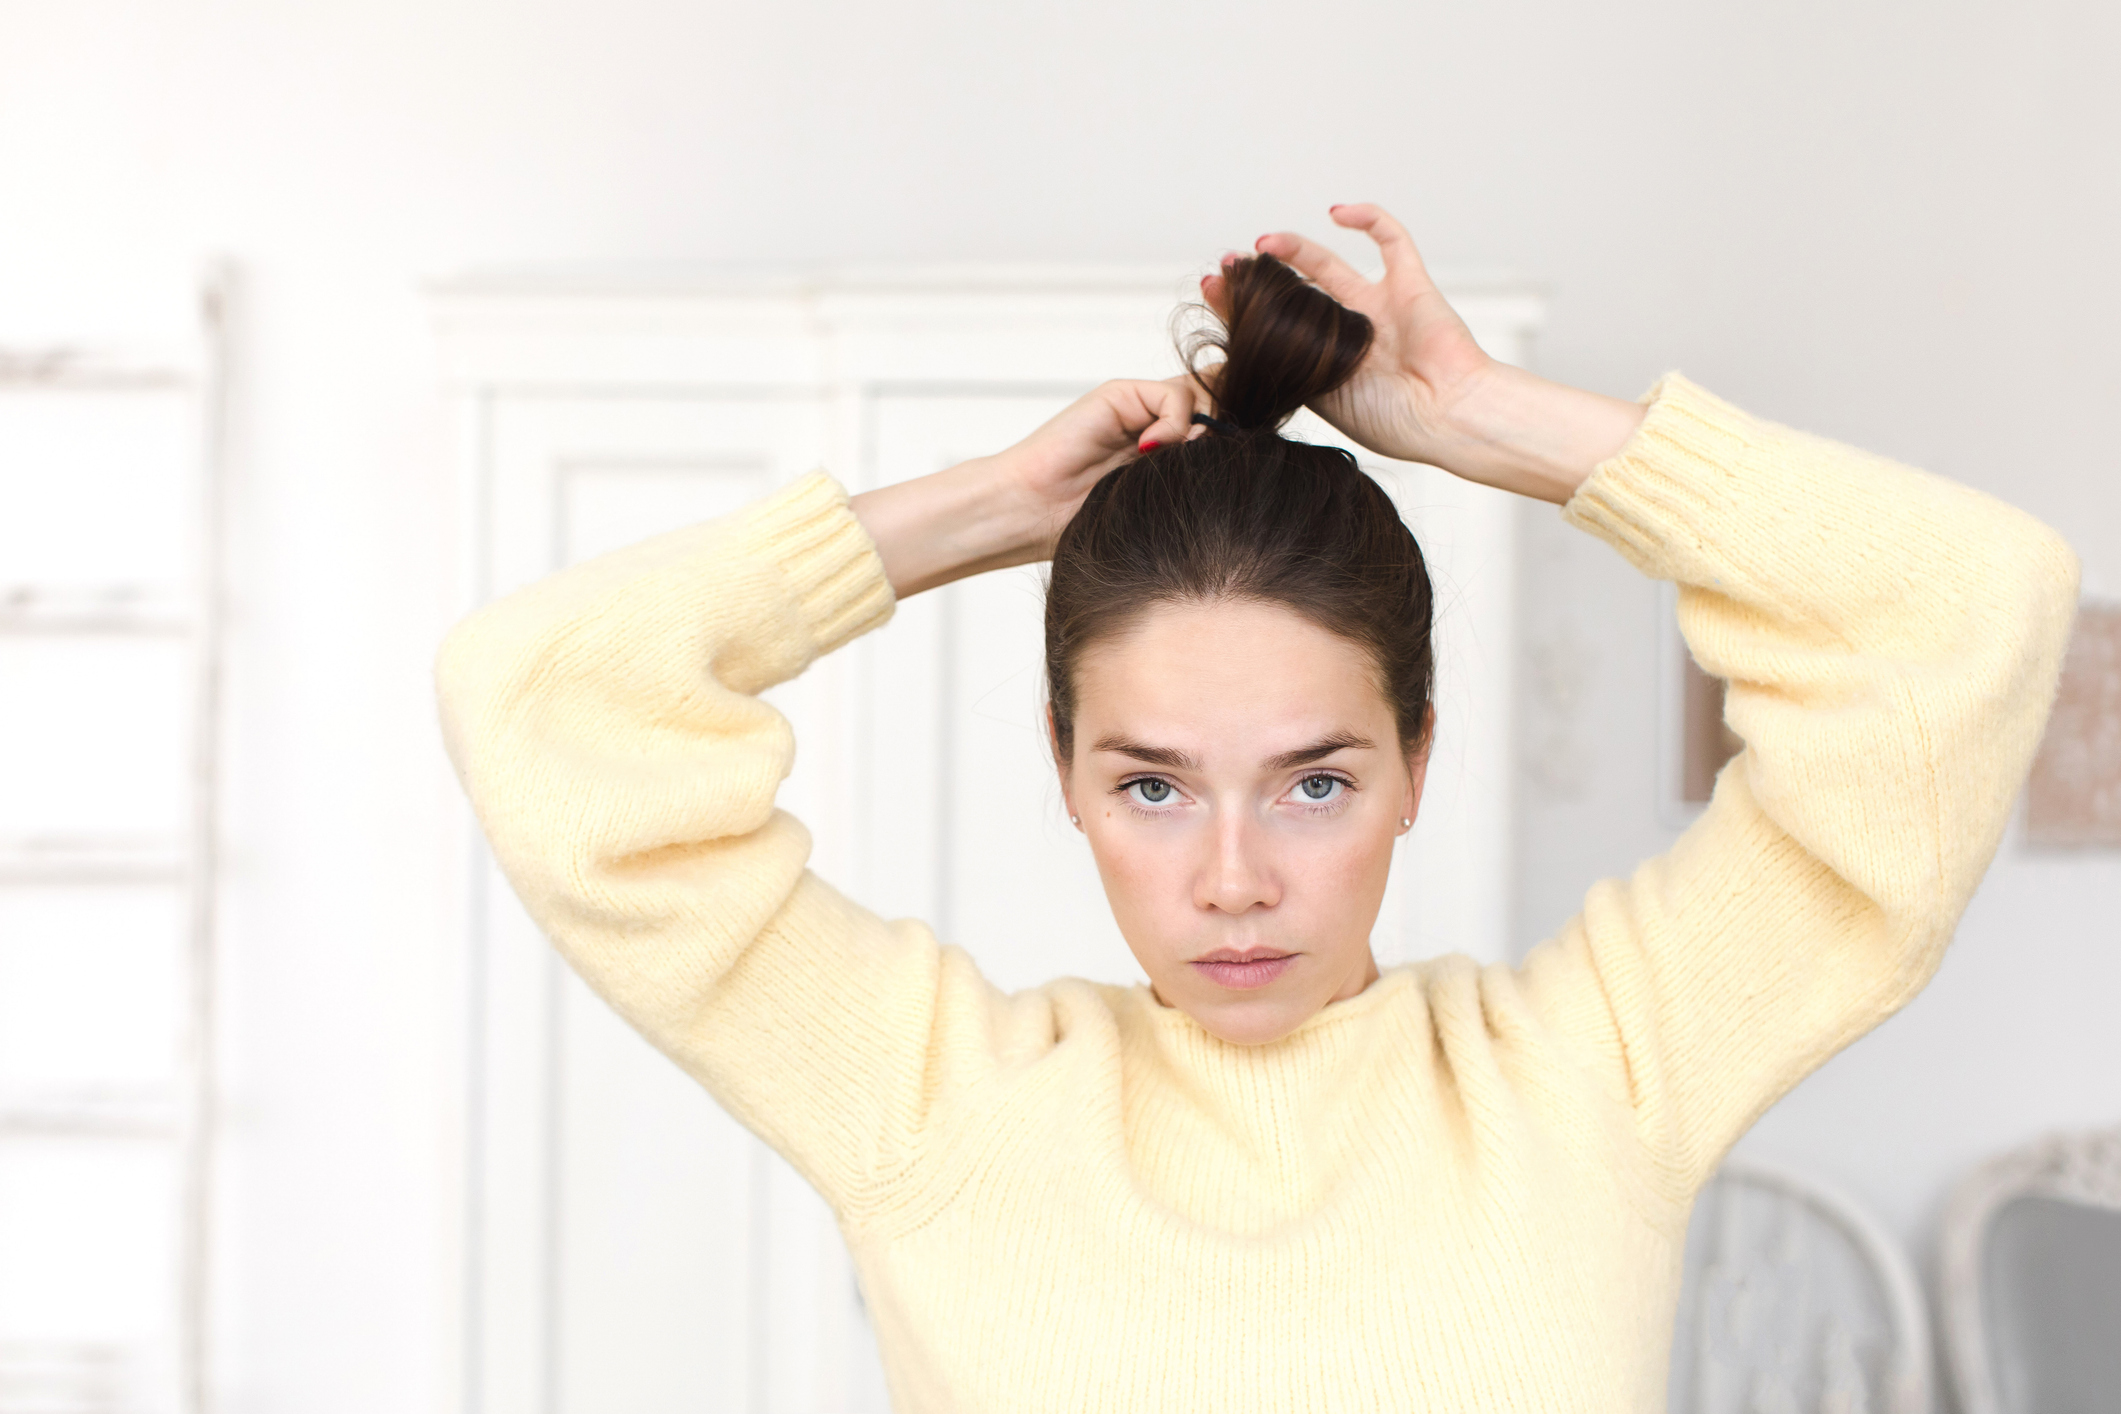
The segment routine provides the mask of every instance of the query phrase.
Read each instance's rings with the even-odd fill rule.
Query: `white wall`
[[[1280,225],[1322,229],[1328,201],[1376,199],[1403,215],[1437,264],[1499,264],[1553,281],[1547,373],[1629,397],[1674,365],[1754,411],[1911,460],[2015,500],[2073,537],[2092,592],[2121,595],[2121,482],[2110,417],[2121,382],[2121,218],[2111,160],[2121,129],[2121,11],[2083,3],[1683,5],[1201,4],[726,4],[653,0],[0,3],[0,266],[16,281],[140,252],[225,251],[241,263],[231,908],[225,1015],[230,1114],[221,1361],[230,1410],[437,1410],[448,1399],[447,1210],[449,859],[457,805],[432,724],[426,662],[456,603],[454,506],[418,280],[507,263],[941,258],[1204,258]],[[1744,1144],[1839,1180],[1925,1249],[1947,1183],[1966,1163],[2048,1126],[2121,1119],[2121,1035],[2105,1024],[2121,986],[2116,856],[2037,858],[2008,843],[1932,989],[1796,1092]],[[1608,551],[1527,506],[1531,642],[1573,648],[1581,679],[1563,717],[1580,749],[1575,777],[1527,791],[1520,934],[1529,942],[1562,921],[1588,884],[1668,842],[1652,807],[1653,590]]]

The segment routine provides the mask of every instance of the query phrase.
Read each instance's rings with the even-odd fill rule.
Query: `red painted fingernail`
[[[1143,453],[1147,453],[1156,449],[1162,444],[1156,441],[1147,441],[1140,444],[1138,450]]]

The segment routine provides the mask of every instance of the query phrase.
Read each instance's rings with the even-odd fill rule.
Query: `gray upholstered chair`
[[[1699,1196],[1690,1223],[1667,1403],[1669,1414],[1930,1414],[1930,1341],[1921,1288],[1900,1245],[1860,1207],[1825,1184],[1758,1161],[1728,1158]]]
[[[2121,1128],[2074,1133],[2058,1132],[1982,1165],[1955,1186],[1943,1218],[1939,1292],[1946,1351],[1960,1414],[2108,1414],[2121,1408]]]

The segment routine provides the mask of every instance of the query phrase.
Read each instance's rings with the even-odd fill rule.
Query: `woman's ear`
[[[1435,709],[1433,702],[1426,706],[1421,735],[1423,744],[1418,751],[1409,753],[1407,759],[1408,782],[1401,817],[1411,822],[1418,818],[1418,811],[1424,785],[1427,765],[1434,745],[1435,735]]]
[[[1048,732],[1048,743],[1057,772],[1063,799],[1064,809],[1072,821],[1078,818],[1072,802],[1071,789],[1067,764],[1061,754],[1053,710],[1050,701],[1045,707],[1045,719]]]

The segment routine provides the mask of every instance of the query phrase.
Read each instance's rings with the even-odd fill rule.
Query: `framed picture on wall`
[[[2087,600],[2079,604],[2049,720],[2030,772],[2025,799],[2025,842],[2044,848],[2121,848],[2121,600]]]
[[[1743,742],[1724,722],[1725,682],[1705,672],[1693,657],[1676,623],[1677,586],[1669,581],[1658,584],[1658,809],[1661,822],[1673,828],[1685,828],[1708,803],[1718,771],[1741,749]]]
[[[2037,848],[2121,848],[2121,601],[2088,600],[2079,606],[2053,708],[2029,775],[2022,803],[2024,844]],[[1703,671],[1690,652],[1676,622],[1677,586],[1667,581],[1658,585],[1658,813],[1662,824],[1683,829],[1706,807],[1717,773],[1744,745],[1724,720],[1725,682]]]

